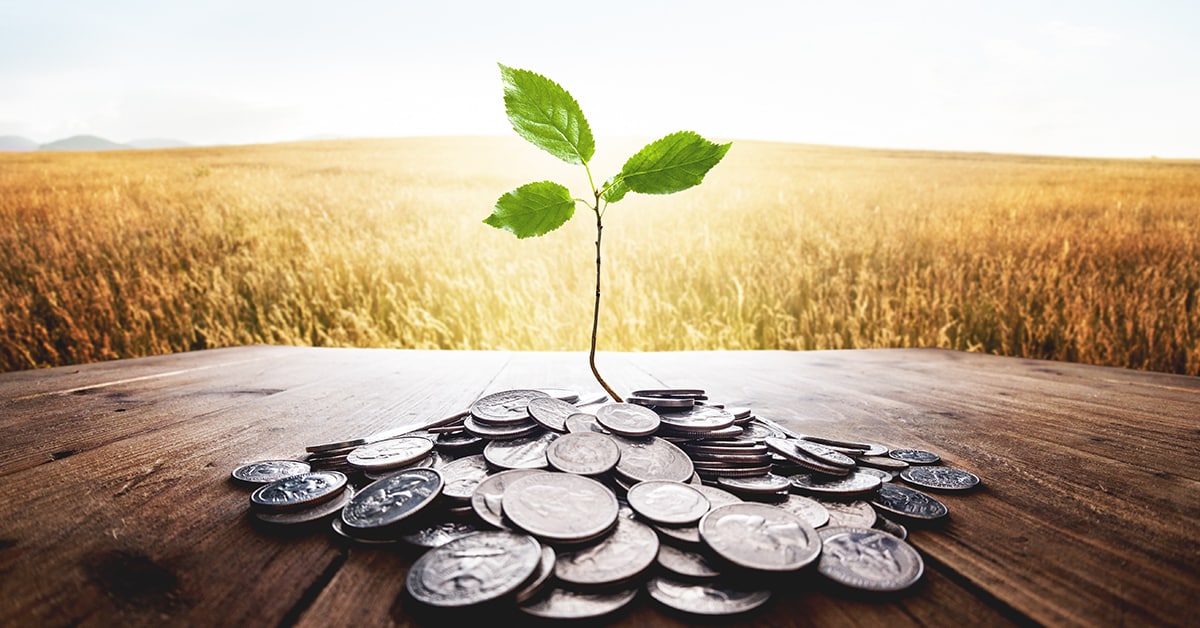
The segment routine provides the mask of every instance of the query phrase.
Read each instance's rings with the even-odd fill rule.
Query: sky
[[[156,0],[0,0],[0,135],[21,135],[42,143],[77,134],[95,134],[117,141],[167,137],[195,144],[260,143],[324,136],[365,137],[508,134],[497,62],[542,73],[563,85],[578,99],[597,137],[655,137],[686,128],[710,137],[856,146],[1089,156],[1200,158],[1200,3],[1193,0],[1053,1],[754,1],[454,1]]]

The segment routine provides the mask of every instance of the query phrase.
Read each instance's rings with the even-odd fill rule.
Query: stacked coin
[[[237,482],[259,486],[249,498],[256,518],[272,524],[292,524],[325,521],[341,536],[357,544],[404,543],[429,549],[410,569],[405,586],[413,599],[431,608],[507,603],[534,617],[565,619],[596,617],[625,607],[643,587],[651,599],[669,608],[702,616],[744,613],[767,602],[771,592],[762,577],[811,569],[841,586],[870,591],[898,591],[917,583],[924,571],[920,554],[904,541],[908,525],[941,521],[949,512],[939,499],[893,480],[931,490],[966,491],[980,483],[971,473],[942,466],[936,453],[851,440],[796,434],[746,408],[725,408],[699,389],[639,390],[624,403],[602,405],[589,413],[567,401],[580,398],[569,391],[507,390],[481,397],[467,411],[425,429],[311,446],[308,461],[272,460],[240,466],[233,474]]]

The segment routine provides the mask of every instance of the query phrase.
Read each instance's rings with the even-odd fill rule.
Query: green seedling
[[[550,181],[529,183],[501,196],[484,222],[494,227],[510,231],[518,238],[541,236],[561,226],[572,217],[579,203],[593,212],[596,220],[596,284],[589,358],[589,365],[597,381],[616,402],[622,400],[604,380],[596,367],[595,358],[601,290],[601,245],[604,216],[609,205],[620,201],[630,192],[649,194],[667,194],[681,191],[700,184],[705,174],[723,158],[731,145],[713,143],[690,131],[676,132],[650,143],[627,160],[620,171],[597,186],[588,164],[594,155],[595,144],[590,127],[577,101],[563,88],[552,80],[531,71],[501,65],[500,69],[504,87],[504,99],[507,116],[517,134],[565,162],[582,165],[587,175],[592,200],[574,197],[567,187]]]

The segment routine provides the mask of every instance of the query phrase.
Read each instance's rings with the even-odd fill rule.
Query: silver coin
[[[670,526],[654,525],[655,529],[663,536],[685,545],[699,547],[702,543],[697,525],[683,526]],[[710,509],[729,504],[742,503],[742,499],[731,493],[722,489],[706,485],[693,485],[693,487],[706,497],[710,505]]]
[[[336,497],[303,510],[288,512],[257,512],[254,516],[265,522],[278,525],[295,525],[313,522],[327,517],[336,513],[349,503],[355,494],[353,486],[347,485],[343,491]]]
[[[831,477],[814,474],[797,474],[790,476],[791,484],[796,490],[808,494],[847,497],[867,494],[879,488],[882,482],[879,477],[855,470],[845,477]]]
[[[419,547],[430,548],[438,547],[458,538],[479,532],[480,528],[469,522],[449,520],[435,523],[399,537],[403,541]]]
[[[803,435],[800,437],[804,440],[829,446],[846,448],[863,451],[867,451],[873,448],[873,445],[869,443],[810,435]]]
[[[693,462],[695,471],[704,478],[714,480],[721,477],[753,477],[768,475],[772,469],[771,465],[766,465],[746,467],[729,465],[718,463]]]
[[[487,395],[474,402],[470,407],[470,412],[473,418],[491,423],[506,423],[527,421],[531,419],[528,409],[529,400],[541,397],[551,397],[547,393],[537,390],[508,390]]]
[[[856,472],[875,476],[879,478],[881,482],[889,482],[893,480],[895,476],[891,472],[871,467],[861,466],[855,468]]]
[[[514,597],[516,603],[521,604],[531,600],[544,590],[553,575],[557,557],[553,547],[542,543],[542,552],[537,570],[533,578],[517,591]]]
[[[903,540],[907,539],[908,532],[906,527],[885,517],[878,517],[874,527]]]
[[[637,597],[638,589],[634,588],[612,592],[581,592],[558,588],[554,588],[545,594],[518,606],[519,610],[529,615],[546,619],[565,620],[585,619],[599,617],[613,613],[625,607]]]
[[[473,493],[478,485],[489,475],[489,471],[486,460],[481,453],[457,459],[440,468],[445,481],[442,493],[449,498],[462,501],[470,500]]]
[[[578,409],[570,403],[552,397],[532,398],[528,404],[528,411],[534,421],[546,428],[558,432],[567,432],[565,423],[567,418],[572,414],[577,413]]]
[[[758,608],[768,601],[772,592],[768,590],[739,590],[724,584],[713,582],[688,582],[660,576],[650,579],[646,584],[647,593],[657,602],[675,610],[698,615],[713,616],[740,614]]]
[[[399,539],[382,537],[378,538],[356,534],[347,529],[341,517],[334,517],[331,522],[331,526],[336,534],[344,538],[360,543],[371,545],[389,545],[398,543]]]
[[[822,503],[810,498],[789,493],[786,500],[773,504],[798,516],[814,528],[820,528],[830,522],[830,512]]]
[[[979,477],[967,471],[955,468],[935,466],[924,466],[922,467],[911,467],[900,472],[899,477],[909,483],[926,488],[945,491],[958,491],[969,490],[979,485],[980,481]]]
[[[758,442],[762,442],[767,438],[783,438],[786,436],[781,431],[774,429],[756,420],[752,420],[742,425],[743,430],[741,438]]]
[[[311,471],[311,466],[305,462],[290,460],[265,460],[242,465],[233,470],[232,477],[238,481],[255,484],[267,484],[282,479]]]
[[[773,494],[788,490],[791,485],[790,479],[771,473],[762,475],[742,477],[723,476],[717,479],[718,486],[735,492],[757,494]]]
[[[881,485],[870,503],[883,511],[914,520],[932,521],[945,518],[948,514],[948,509],[942,502],[933,497],[921,492],[902,485],[889,483]]]
[[[464,431],[456,433],[442,433],[438,434],[434,445],[440,450],[444,451],[457,452],[474,448],[483,444],[484,439],[468,432]]]
[[[760,455],[769,454],[769,449],[764,445],[751,440],[712,440],[706,439],[691,442],[684,446],[685,450],[692,454],[719,454]]]
[[[508,520],[517,527],[543,540],[554,542],[582,542],[596,538],[610,530],[617,521],[618,503],[612,491],[602,484],[587,477],[564,473],[541,472],[515,479],[507,484],[502,499],[502,509]]]
[[[597,420],[595,415],[580,412],[571,415],[566,419],[565,424],[568,433],[589,432],[593,432],[603,434],[609,434],[608,430],[601,426]]]
[[[642,574],[654,564],[660,545],[658,536],[650,527],[638,521],[619,517],[615,529],[596,543],[587,547],[566,552],[560,552],[557,558],[554,573],[557,579],[568,584],[580,586],[607,586],[626,582]]]
[[[874,526],[877,520],[877,514],[870,504],[864,500],[844,501],[822,500],[817,499],[819,503],[826,508],[829,516],[828,526],[836,526],[860,527],[869,528]]]
[[[686,409],[694,407],[696,401],[692,398],[680,397],[659,397],[637,396],[630,396],[625,398],[624,402],[654,408],[659,408],[669,410],[682,409]]]
[[[680,446],[692,457],[694,462],[708,461],[709,462],[722,462],[737,465],[760,466],[773,463],[770,454],[745,453],[713,453],[693,450],[685,445]]]
[[[672,480],[682,482],[688,481],[695,471],[692,461],[683,450],[663,439],[654,436],[646,438],[634,439],[617,437],[615,441],[620,449],[621,457],[616,467],[616,471],[627,479],[635,482],[651,480]]]
[[[792,440],[791,443],[795,448],[825,464],[843,467],[854,467],[856,464],[852,458],[842,453],[840,453],[824,445],[804,440]]]
[[[508,483],[521,477],[541,471],[532,469],[517,469],[497,473],[486,477],[477,485],[471,496],[471,505],[474,512],[485,522],[497,528],[509,529],[503,520],[502,498]]]
[[[345,440],[316,445],[307,446],[306,451],[312,453],[322,453],[341,450],[349,450],[359,446],[367,444],[366,440],[362,438],[355,438]]]
[[[795,514],[780,508],[766,504],[746,502],[714,508],[702,518],[698,526],[703,542],[722,558],[738,566],[761,571],[795,571],[813,562],[820,553],[820,541],[814,528]]]
[[[720,575],[719,570],[710,563],[702,553],[689,551],[666,544],[662,544],[657,555],[657,562],[660,566],[674,574],[687,578],[700,579],[714,578]]]
[[[549,445],[546,451],[546,457],[550,465],[560,471],[582,475],[593,476],[606,473],[616,466],[621,456],[621,452],[616,442],[609,436],[593,432],[575,432],[563,435]]]
[[[546,454],[547,447],[560,435],[556,432],[543,430],[539,433],[509,440],[495,440],[487,444],[484,449],[483,454],[487,462],[496,467],[503,469],[541,469],[549,466]]]
[[[356,448],[347,455],[347,462],[355,468],[366,471],[378,471],[403,467],[426,457],[433,449],[434,445],[432,441],[426,438],[406,436],[381,441]]]
[[[489,425],[478,421],[473,417],[469,417],[463,422],[468,433],[474,436],[490,440],[518,438],[532,434],[543,429],[538,423],[532,420],[516,421],[501,425]]]
[[[653,480],[636,483],[629,489],[626,498],[632,509],[641,517],[654,523],[668,525],[686,525],[698,522],[710,509],[709,502],[703,494],[691,485],[675,481]]]
[[[443,476],[437,470],[415,467],[377,481],[363,488],[342,511],[342,520],[348,527],[358,530],[376,530],[406,519],[428,507],[437,498],[443,487]]]
[[[860,466],[866,466],[888,471],[898,472],[911,466],[906,462],[886,456],[859,456],[856,459]]]
[[[251,505],[259,509],[271,511],[292,510],[304,508],[335,497],[344,489],[347,483],[347,475],[337,471],[314,471],[284,478],[261,486],[250,495]]]
[[[475,605],[507,596],[517,591],[538,569],[542,553],[540,544],[530,536],[504,531],[490,531],[476,533],[456,539],[426,552],[410,567],[406,580],[406,588],[414,599],[425,604],[440,607],[462,607]]]
[[[888,452],[889,457],[906,462],[910,464],[921,464],[926,465],[939,463],[941,459],[937,454],[923,450],[909,449],[896,449]]]
[[[828,475],[848,475],[850,467],[830,464],[810,455],[795,444],[801,441],[791,439],[766,438],[764,441],[767,446],[789,462],[807,469]]]
[[[706,393],[701,389],[694,389],[675,388],[671,389],[646,389],[636,390],[631,393],[631,396],[656,397],[675,397],[690,398],[705,397]]]
[[[919,553],[905,541],[879,530],[850,527],[829,527],[819,531],[823,548],[817,570],[824,576],[847,587],[876,592],[893,592],[905,589],[917,583],[923,574],[923,561]]]
[[[575,404],[580,398],[580,394],[576,391],[562,388],[540,387],[535,389],[547,394],[554,399],[568,403]]]
[[[709,405],[695,407],[682,412],[667,414],[661,417],[662,424],[676,430],[685,430],[689,432],[698,432],[709,433],[719,430],[723,430],[734,426],[734,416],[726,410]],[[741,433],[740,428],[737,433]]]
[[[600,425],[615,434],[632,437],[649,436],[659,429],[660,422],[660,416],[653,411],[638,405],[626,403],[611,403],[599,407],[596,411],[596,418]]]

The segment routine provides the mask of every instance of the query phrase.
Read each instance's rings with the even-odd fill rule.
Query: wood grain
[[[253,524],[247,513],[247,490],[229,481],[229,472],[240,463],[271,457],[297,457],[308,445],[432,422],[463,409],[482,393],[549,385],[598,393],[582,354],[568,353],[442,352],[270,347],[244,347],[0,375],[0,625],[302,624],[420,625],[443,622],[413,610],[403,594],[403,577],[415,551],[350,546],[321,529],[282,535]],[[744,405],[798,432],[863,439],[936,451],[950,464],[980,474],[985,486],[972,494],[940,496],[953,514],[937,529],[912,529],[911,541],[926,556],[927,576],[917,592],[880,603],[829,590],[810,574],[785,583],[764,610],[737,621],[750,625],[998,625],[1033,622],[1064,625],[1188,624],[1200,589],[1200,461],[1200,378],[933,350],[601,354],[605,377],[621,392],[648,386],[697,386],[732,405]],[[694,620],[665,612],[643,599],[613,622],[625,625],[685,626]]]

